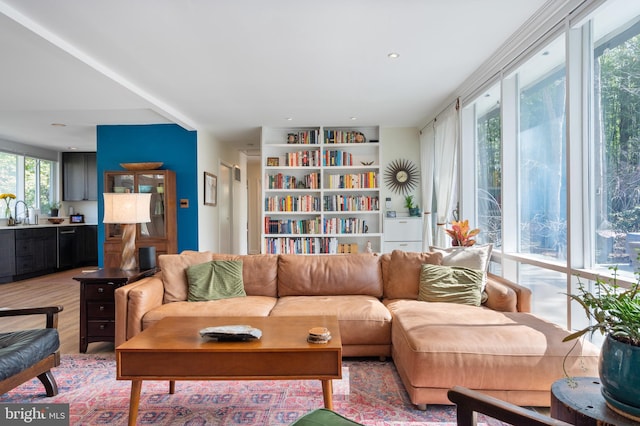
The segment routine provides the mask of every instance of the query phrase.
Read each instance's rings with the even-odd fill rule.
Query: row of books
[[[272,254],[333,254],[337,253],[338,247],[338,243],[337,238],[333,237],[274,237],[265,239],[265,253]]]
[[[328,196],[324,196],[323,201],[323,207],[324,211],[379,211],[379,196],[351,195],[330,195]]]
[[[321,153],[319,149],[314,151],[305,151],[289,152],[285,154],[285,165],[288,166],[297,167],[301,166],[306,167],[319,167],[321,163]]]
[[[268,189],[318,189],[320,186],[320,173],[315,172],[306,175],[300,180],[295,176],[289,175],[285,175],[281,173],[271,175],[267,175],[267,184]]]
[[[353,156],[351,153],[338,150],[326,150],[323,159],[323,166],[353,166]]]
[[[308,130],[295,132],[288,132],[287,137],[286,143],[291,144],[320,144],[320,136],[318,128],[313,130]]]
[[[361,132],[357,131],[333,130],[325,130],[324,135],[324,142],[328,144],[349,143],[364,143],[366,140],[364,136]]]
[[[378,188],[378,173],[374,171],[369,172],[340,175],[328,175],[328,188],[333,189],[350,189],[373,188]]]
[[[368,232],[368,227],[365,220],[358,218],[329,218],[323,220],[323,228],[324,234],[360,234]]]
[[[278,211],[287,212],[316,212],[320,210],[321,206],[321,202],[319,197],[308,195],[288,195],[284,196],[270,196],[265,198],[265,211],[269,211],[274,212]]]
[[[272,219],[269,217],[265,217],[265,233],[272,234],[319,234],[321,229],[319,218],[294,220],[288,219]]]

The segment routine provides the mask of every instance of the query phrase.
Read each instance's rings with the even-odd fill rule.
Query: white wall
[[[232,195],[233,208],[232,251],[236,254],[247,254],[247,191],[246,186],[247,172],[246,155],[231,147],[225,145],[218,141],[211,135],[204,131],[198,131],[197,152],[198,166],[198,230],[199,250],[217,252],[219,248],[219,231],[220,211],[219,207],[204,206],[204,171],[219,175],[219,165],[223,163],[231,165],[236,165],[240,168],[241,182],[233,180]]]
[[[418,169],[418,178],[420,178],[420,154],[419,131],[417,128],[380,128],[381,158],[381,172],[380,183],[382,187],[381,194],[381,208],[385,211],[385,198],[391,197],[392,208],[389,210],[395,210],[398,214],[403,213],[408,213],[408,211],[404,206],[404,195],[396,193],[390,190],[385,183],[384,178],[387,166],[393,161],[399,159],[404,159],[412,161]],[[418,186],[410,193],[414,195],[415,204],[421,205],[421,197],[422,187],[420,181]]]

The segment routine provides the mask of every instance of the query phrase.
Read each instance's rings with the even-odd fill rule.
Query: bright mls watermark
[[[0,424],[4,426],[24,425],[43,426],[69,426],[69,404],[0,404]]]

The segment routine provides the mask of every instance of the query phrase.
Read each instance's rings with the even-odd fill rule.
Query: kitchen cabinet
[[[146,170],[144,171],[109,171],[105,172],[104,192],[132,192],[151,193],[150,210],[150,223],[136,224],[136,257],[140,247],[156,247],[156,257],[162,254],[177,253],[177,216],[176,193],[176,181],[175,172],[168,170]],[[105,224],[105,233],[103,267],[108,268],[118,268],[121,260],[122,246],[122,230],[120,224]]]
[[[16,278],[21,279],[44,274],[54,272],[57,266],[57,230],[53,227],[21,229],[15,230],[15,274]]]
[[[12,282],[12,276],[15,275],[15,230],[0,230],[0,283]]]
[[[62,157],[63,181],[63,201],[97,201],[97,164],[95,152],[63,152]]]
[[[58,234],[58,262],[57,267],[62,270],[87,265],[97,265],[97,225],[85,225],[83,226],[62,226],[57,228]]]

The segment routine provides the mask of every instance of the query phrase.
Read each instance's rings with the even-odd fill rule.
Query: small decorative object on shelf
[[[457,247],[468,247],[473,246],[476,242],[476,240],[472,238],[480,233],[480,228],[470,229],[469,224],[467,219],[463,221],[452,221],[452,229],[446,229],[445,231],[452,239],[452,246]]]
[[[277,157],[268,157],[267,160],[267,166],[273,167],[274,166],[279,166],[279,158]]]

